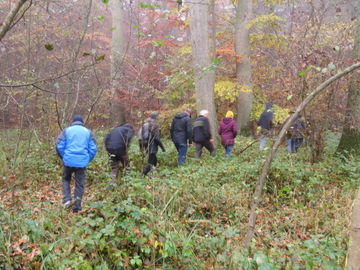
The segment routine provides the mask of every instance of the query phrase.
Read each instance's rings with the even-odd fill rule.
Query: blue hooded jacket
[[[62,158],[65,165],[71,167],[77,167],[81,168],[86,167],[89,163],[95,156],[97,151],[97,147],[95,138],[92,132],[88,129],[84,127],[82,121],[74,121],[71,126],[64,129],[58,137],[56,141],[56,149],[58,153]]]

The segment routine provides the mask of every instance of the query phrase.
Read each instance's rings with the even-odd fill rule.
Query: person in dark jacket
[[[190,121],[191,113],[191,109],[186,109],[185,111],[177,114],[174,118],[171,124],[170,131],[171,138],[178,152],[178,167],[185,163],[187,152],[187,143],[189,140],[189,146],[193,145],[192,144],[192,136],[191,119]]]
[[[118,176],[119,170],[119,162],[121,162],[125,173],[130,163],[128,154],[128,150],[131,141],[134,135],[133,127],[129,124],[124,124],[124,125],[114,128],[111,132],[106,135],[105,140],[105,146],[110,158],[111,164],[111,170],[110,174],[112,178],[111,183],[114,184],[117,182],[115,181]]]
[[[67,208],[71,206],[71,190],[70,185],[72,173],[75,173],[75,190],[74,194],[75,202],[73,208],[73,212],[76,213],[82,210],[81,203],[84,191],[86,168],[90,161],[95,157],[97,150],[97,145],[93,132],[83,126],[83,119],[81,115],[75,115],[72,125],[63,130],[57,139],[55,145],[57,151],[63,162],[63,175],[62,179],[63,199],[63,206]]]
[[[289,154],[291,153],[291,132],[292,131],[288,130],[285,136],[287,145],[287,149]],[[287,123],[293,112],[294,111],[290,111],[282,125],[283,126]]]
[[[296,153],[303,142],[306,125],[304,119],[302,119],[300,113],[297,118],[293,123],[290,129],[291,133],[291,151],[292,153]]]
[[[148,135],[147,137],[142,137],[142,141],[140,144],[148,154],[149,158],[148,159],[148,163],[145,167],[144,172],[143,170],[143,175],[146,176],[151,169],[155,169],[157,164],[157,156],[156,156],[158,149],[158,145],[162,150],[164,152],[166,151],[160,139],[160,135],[159,128],[156,122],[158,119],[158,113],[153,112],[150,115],[147,122],[143,124],[142,130],[144,131],[143,136],[145,132],[145,127],[146,127]]]
[[[270,130],[273,126],[273,113],[272,108],[273,106],[271,102],[267,102],[266,104],[266,108],[265,109],[260,116],[259,120],[257,123],[261,128],[260,134],[261,134],[260,150],[263,150],[266,142],[266,139],[269,135]]]
[[[194,121],[193,128],[193,142],[195,142],[196,146],[196,151],[195,158],[201,158],[202,152],[202,148],[205,147],[210,152],[211,156],[215,156],[215,149],[212,143],[213,141],[211,138],[210,124],[208,118],[207,119],[209,112],[206,110],[201,110],[200,113],[199,117]]]
[[[225,150],[225,154],[226,158],[230,158],[233,148],[234,144],[234,140],[237,135],[237,127],[236,123],[233,119],[234,115],[232,111],[228,111],[226,114],[225,118],[221,121],[218,132],[221,137],[221,144],[224,146]]]

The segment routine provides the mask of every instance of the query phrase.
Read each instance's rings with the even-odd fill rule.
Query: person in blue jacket
[[[97,150],[97,145],[93,132],[83,126],[83,119],[81,115],[75,115],[72,124],[61,132],[56,141],[56,149],[63,162],[63,174],[62,178],[63,200],[63,206],[66,208],[70,207],[72,202],[70,183],[72,173],[75,173],[75,187],[73,212],[76,213],[82,210],[81,203],[84,191],[86,168],[91,160],[95,157]]]

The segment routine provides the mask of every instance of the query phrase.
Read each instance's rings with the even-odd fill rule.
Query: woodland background
[[[186,3],[166,1],[144,3],[137,1],[123,2],[123,21],[122,59],[118,64],[121,75],[115,92],[111,83],[111,59],[112,32],[117,31],[112,25],[111,3],[107,1],[79,1],[29,1],[30,7],[1,42],[1,68],[2,72],[1,97],[2,125],[7,128],[19,126],[22,112],[26,112],[26,126],[30,125],[42,132],[57,131],[69,124],[75,112],[82,114],[88,119],[87,125],[91,128],[112,124],[110,106],[120,100],[125,104],[126,121],[136,124],[145,112],[160,110],[162,118],[169,123],[175,113],[186,107],[195,108],[195,91],[189,25],[189,7]],[[276,122],[282,122],[288,110],[293,109],[304,99],[309,92],[330,76],[353,63],[354,30],[356,15],[356,1],[254,1],[252,19],[246,28],[250,30],[253,106],[251,119],[257,119],[266,101],[272,101],[276,106]],[[216,114],[219,122],[229,108],[237,112],[235,100],[244,85],[237,80],[236,66],[243,56],[235,53],[234,28],[237,2],[220,1],[215,3],[214,18],[209,23],[209,38],[214,40],[211,50],[211,66],[205,67],[216,74],[214,86]],[[348,83],[346,78],[336,82],[303,113],[309,123],[315,122],[319,133],[326,127],[337,131],[341,127],[346,103]],[[2,18],[6,16],[11,1],[5,1],[2,5]]]
[[[349,228],[352,204],[359,184],[359,162],[357,155],[359,117],[358,102],[349,103],[350,92],[357,96],[358,76],[356,71],[335,81],[301,112],[307,123],[307,142],[296,156],[288,156],[285,148],[280,148],[267,175],[267,181],[258,210],[254,236],[248,246],[243,246],[256,183],[273,140],[268,140],[268,148],[263,153],[257,150],[258,129],[255,123],[268,100],[274,103],[276,128],[273,135],[277,135],[289,110],[294,110],[323,82],[356,62],[360,55],[356,53],[358,5],[356,0],[270,1],[153,1],[73,0],[69,1],[41,0],[5,0],[0,5],[0,89],[1,161],[0,244],[0,267],[7,269],[237,269],[341,269],[347,267],[346,253],[349,249]],[[234,111],[240,132],[231,161],[224,160],[220,144],[215,160],[205,155],[201,161],[193,159],[194,149],[190,148],[187,163],[182,169],[176,168],[176,151],[169,138],[169,126],[174,115],[188,107],[195,112],[205,108],[209,110],[213,131],[229,109]],[[87,128],[94,130],[99,146],[98,157],[89,165],[84,213],[75,216],[61,209],[61,163],[54,150],[54,141],[62,129],[69,125],[74,114],[83,114]],[[126,121],[137,128],[152,111],[160,112],[160,128],[168,152],[159,155],[160,167],[148,179],[141,178],[140,173],[146,159],[135,142],[130,146],[131,174],[119,176],[119,189],[109,192],[106,188],[110,170],[102,139],[111,128]],[[20,8],[7,28],[6,21],[13,7],[20,3]],[[346,134],[352,134],[346,143],[340,144]]]

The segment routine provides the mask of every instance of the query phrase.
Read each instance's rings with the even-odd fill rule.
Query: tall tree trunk
[[[324,82],[305,98],[305,100],[300,104],[284,126],[281,130],[272,147],[269,151],[267,158],[262,168],[257,184],[253,197],[254,198],[251,207],[248,226],[248,231],[247,236],[244,243],[246,248],[249,248],[251,241],[253,237],[257,215],[257,211],[260,203],[263,190],[266,184],[268,172],[270,168],[273,159],[281,142],[287,131],[291,126],[293,122],[301,111],[320,93],[326,89],[330,85],[342,77],[355,70],[360,68],[360,62],[359,62],[346,69],[334,76],[333,76]]]
[[[126,123],[124,107],[121,98],[121,81],[123,74],[122,68],[123,58],[123,27],[124,23],[123,16],[123,0],[113,0],[112,23],[112,44],[111,51],[112,55],[111,62],[111,68],[112,86],[111,90],[112,102],[111,106],[112,118],[112,123],[116,126]]]
[[[212,57],[214,61],[216,58],[216,25],[216,21],[215,4],[215,0],[211,0],[211,6],[212,30]]]
[[[74,82],[75,72],[77,61],[80,51],[82,45],[88,29],[89,22],[89,18],[91,13],[92,5],[93,0],[89,0],[89,4],[86,17],[85,16],[84,25],[84,29],[78,44],[72,63],[72,71],[71,75],[69,79],[70,83],[67,94],[66,93],[66,98],[63,111],[62,119],[61,123],[61,127],[64,127],[69,120],[70,122],[70,117],[71,117],[77,104],[77,100],[76,98],[74,103],[73,100],[73,93],[76,92],[76,96],[79,94],[78,90],[76,90]],[[71,103],[73,103],[74,104],[73,109],[69,109],[71,108]]]
[[[235,31],[235,50],[236,54],[242,57],[236,64],[236,73],[240,88],[238,93],[237,102],[237,115],[236,120],[238,129],[240,134],[241,129],[248,128],[250,123],[249,121],[252,108],[252,100],[253,96],[252,91],[252,71],[250,53],[251,55],[250,47],[249,30],[247,27],[251,19],[252,13],[252,0],[238,0],[238,4],[236,16]]]
[[[352,211],[351,226],[349,230],[350,239],[349,239],[347,259],[346,260],[346,269],[359,269],[360,267],[360,189],[359,189],[356,197],[353,204]]]
[[[345,122],[340,142],[337,149],[337,153],[344,153],[344,151],[349,151],[354,150],[355,154],[360,152],[360,127],[359,129],[360,121],[360,87],[359,83],[360,79],[360,73],[356,72],[351,75],[348,91],[348,96],[346,112]],[[357,16],[353,54],[354,61],[359,61],[360,59],[360,0],[358,0]]]
[[[214,144],[216,145],[217,124],[217,120],[214,99],[214,85],[215,75],[213,70],[211,67],[211,61],[209,41],[208,12],[209,10],[208,1],[202,0],[193,0],[190,5],[190,26],[192,50],[193,64],[195,76],[196,105],[198,112],[205,109],[209,111],[209,118],[212,136],[214,140]]]
[[[360,77],[359,73],[352,74],[352,75],[349,87],[347,107],[347,115],[346,122],[337,151],[340,152],[353,149],[357,152],[360,150],[360,132],[358,128],[360,121],[360,88],[359,83]],[[351,224],[349,230],[349,238],[348,251],[345,269],[360,269],[360,188],[352,206]],[[357,13],[357,17],[355,33],[354,50],[353,52],[354,60],[359,61],[360,57],[360,0],[358,0]],[[358,127],[356,128],[352,128],[352,126]]]

